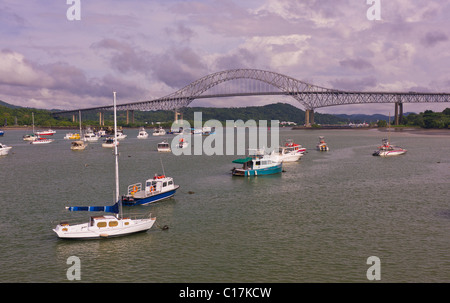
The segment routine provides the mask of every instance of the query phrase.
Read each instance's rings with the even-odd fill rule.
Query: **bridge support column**
[[[311,127],[312,124],[314,124],[314,110],[312,110],[306,109],[305,114],[305,126],[307,127]]]
[[[131,114],[131,123],[135,123],[134,122],[134,110],[127,110],[126,115],[127,120],[127,124],[129,124],[130,123],[130,119],[129,114]]]
[[[72,122],[76,122],[76,116],[74,113],[72,116]]]
[[[102,113],[100,110],[99,115],[99,125],[102,126],[103,125],[102,122]]]
[[[394,125],[400,125],[402,123],[403,115],[403,103],[401,102],[396,102],[395,105],[395,112],[394,121]]]

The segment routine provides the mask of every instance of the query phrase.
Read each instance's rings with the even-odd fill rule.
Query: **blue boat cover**
[[[118,202],[111,206],[80,206],[68,207],[67,209],[70,211],[93,211],[102,212],[119,213],[119,204]]]

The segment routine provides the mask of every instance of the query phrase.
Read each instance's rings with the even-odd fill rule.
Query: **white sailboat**
[[[71,150],[84,150],[87,146],[88,144],[84,142],[86,141],[80,140],[75,141],[71,142]],[[80,132],[79,136],[81,139],[82,133],[81,114],[81,111],[79,111],[79,126]]]
[[[57,225],[53,230],[59,238],[78,239],[88,239],[103,238],[127,235],[138,232],[148,231],[156,221],[156,218],[150,216],[142,218],[138,218],[134,219],[123,217],[121,199],[119,199],[119,181],[118,158],[118,148],[116,144],[114,152],[115,158],[115,181],[116,185],[115,198],[116,203],[111,206],[106,206],[66,207],[71,211],[98,211],[114,213],[115,215],[92,216],[88,222],[84,223],[71,225],[63,222]],[[116,92],[114,92],[114,120],[115,136],[117,140]]]

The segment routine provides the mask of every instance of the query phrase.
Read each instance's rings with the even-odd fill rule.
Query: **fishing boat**
[[[394,146],[390,144],[389,140],[385,138],[385,139],[382,140],[382,145],[377,148],[379,149],[373,152],[373,156],[379,156],[384,157],[402,155],[404,154],[408,151],[398,146]]]
[[[103,128],[99,130],[96,134],[98,137],[103,138],[101,137],[106,137],[108,136],[105,130]]]
[[[256,176],[273,174],[282,173],[282,162],[277,162],[272,159],[271,155],[267,155],[263,150],[256,150],[250,153],[249,157],[237,159],[232,161],[233,163],[242,164],[242,168],[238,168],[234,167],[232,170],[232,176]]]
[[[53,142],[54,140],[55,139],[43,138],[42,138],[38,136],[35,140],[30,142],[30,144],[48,144]]]
[[[4,145],[5,144],[0,143],[0,156],[3,156],[8,154],[12,147]]]
[[[157,128],[153,131],[153,136],[161,136],[166,134],[166,131],[161,127]]]
[[[104,142],[103,144],[102,142],[102,147],[108,148],[112,148],[119,145],[120,144],[118,140],[117,141],[115,137],[108,137]]]
[[[4,131],[2,130],[0,130],[0,136],[3,136],[4,135]]]
[[[127,136],[128,135],[124,134],[122,130],[118,130],[117,133],[117,140],[122,140],[126,138]]]
[[[323,136],[319,136],[319,143],[317,145],[317,150],[322,151],[329,151],[329,148],[326,142],[325,141]]]
[[[98,141],[99,138],[89,126],[86,131],[84,135],[84,141],[93,142]]]
[[[271,154],[271,159],[276,162],[294,162],[300,160],[300,159],[304,154],[299,152],[292,147],[281,146],[278,151],[273,151]]]
[[[290,148],[296,152],[299,153],[304,154],[306,152],[306,148],[302,147],[302,145],[294,143],[292,139],[287,139],[284,146]]]
[[[408,151],[398,146],[391,145],[390,142],[390,129],[391,131],[390,122],[390,114],[389,112],[389,117],[388,122],[389,120],[388,131],[388,138],[386,139],[387,138],[382,139],[382,145],[378,147],[378,150],[374,151],[372,155],[375,156],[379,156],[384,157],[402,155],[404,154]]]
[[[71,150],[84,150],[87,146],[88,144],[81,140],[76,140],[78,141],[72,141],[71,144]]]
[[[180,185],[175,185],[172,177],[167,177],[164,175],[155,175],[154,177],[145,181],[145,187],[143,188],[141,183],[132,184],[128,186],[128,191],[126,196],[122,196],[122,204],[126,206],[145,205],[166,199],[173,197]]]
[[[144,139],[148,138],[148,134],[145,129],[146,128],[142,127],[139,130],[139,132],[137,136],[138,139]]]
[[[69,140],[79,140],[80,138],[80,134],[76,133],[67,133],[64,138],[64,139]]]
[[[39,136],[51,136],[56,133],[56,131],[49,129],[48,130],[42,131],[37,131],[35,134]]]
[[[157,218],[149,216],[141,218],[136,218],[124,217],[122,213],[122,201],[119,197],[119,185],[118,148],[116,144],[114,151],[115,161],[115,203],[111,206],[85,206],[65,207],[70,211],[89,211],[114,213],[112,215],[92,216],[88,222],[77,224],[70,224],[66,222],[59,223],[53,230],[59,238],[72,239],[93,239],[104,238],[128,235],[134,233],[148,231],[154,224]],[[116,98],[116,94],[114,91],[114,128],[117,129]],[[114,136],[117,137],[117,131]]]
[[[181,138],[176,146],[178,147],[176,148],[185,148],[189,146],[189,143],[183,138]]]
[[[171,152],[170,144],[165,140],[164,141],[157,144],[157,148],[158,152]]]

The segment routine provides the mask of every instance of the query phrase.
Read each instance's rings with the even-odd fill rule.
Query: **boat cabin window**
[[[107,223],[105,222],[98,222],[97,225],[97,227],[102,228],[102,227],[106,227],[107,225]]]
[[[167,186],[167,182],[163,182],[163,187],[166,187]]]
[[[173,181],[169,181],[168,184],[171,185],[173,184]]]
[[[110,221],[109,223],[109,227],[113,227],[118,226],[118,221]]]
[[[255,165],[261,165],[260,162],[261,161],[257,161],[256,160]]]

